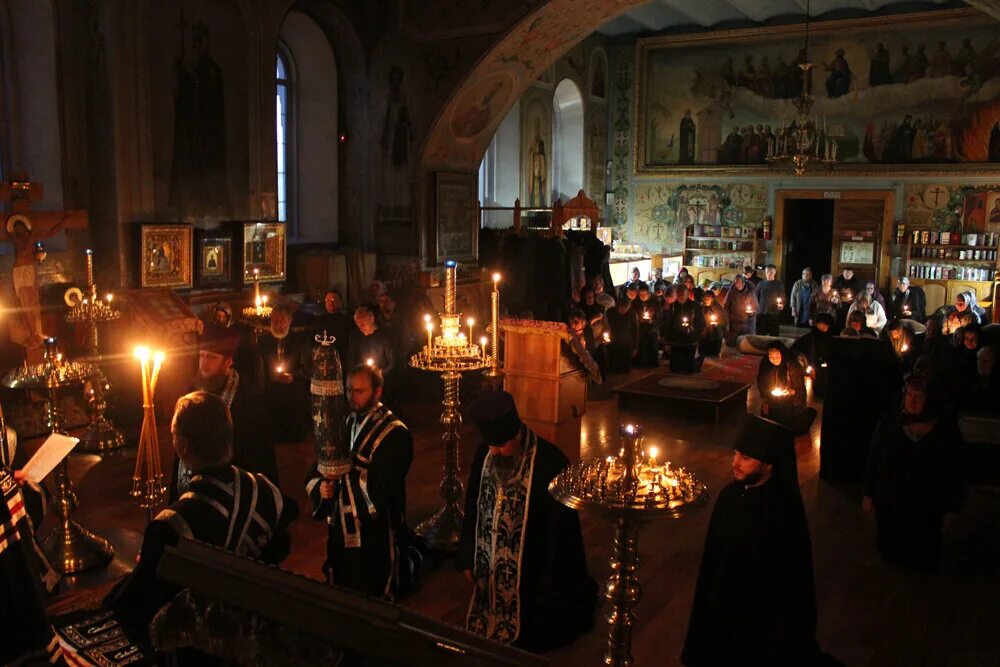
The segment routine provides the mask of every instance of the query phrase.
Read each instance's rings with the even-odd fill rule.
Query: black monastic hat
[[[496,446],[507,442],[516,437],[522,425],[512,394],[505,391],[487,391],[479,396],[471,408],[471,417],[485,444],[489,446]]]

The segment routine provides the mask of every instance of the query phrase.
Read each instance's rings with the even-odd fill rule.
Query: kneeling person
[[[192,473],[189,487],[177,500],[159,513],[146,529],[138,564],[112,591],[105,600],[105,606],[113,610],[133,642],[148,643],[148,629],[153,616],[182,589],[160,579],[155,572],[167,546],[176,546],[181,538],[198,540],[235,553],[277,565],[287,556],[291,544],[286,526],[297,517],[298,507],[263,475],[251,473],[229,464],[233,454],[233,425],[229,410],[222,398],[204,391],[197,391],[178,398],[171,428],[175,454]]]
[[[472,417],[484,442],[477,451],[471,469],[462,534],[456,564],[475,585],[465,627],[491,639],[535,651],[549,650],[569,643],[592,628],[596,603],[597,584],[588,573],[578,513],[557,502],[548,492],[549,482],[568,465],[567,457],[552,444],[540,438],[521,422],[512,396],[505,391],[486,392],[472,405]]]

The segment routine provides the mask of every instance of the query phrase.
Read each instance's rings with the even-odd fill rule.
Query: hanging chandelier
[[[800,94],[794,101],[797,116],[787,125],[782,121],[773,138],[769,140],[768,151],[766,159],[770,164],[780,164],[791,163],[797,176],[803,176],[809,164],[825,164],[831,166],[837,162],[837,143],[827,132],[825,119],[821,127],[811,114],[814,100],[810,94],[811,72],[813,65],[808,58],[810,14],[810,4],[807,0],[803,61],[797,65],[802,71],[802,85]]]

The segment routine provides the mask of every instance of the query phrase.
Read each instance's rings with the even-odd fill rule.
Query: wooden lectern
[[[567,347],[570,334],[566,324],[536,320],[503,319],[500,324],[505,336],[505,355],[504,359],[505,389],[513,395],[521,418],[536,434],[557,445],[571,461],[579,460],[581,423],[586,407],[588,377],[586,373],[575,364]]]

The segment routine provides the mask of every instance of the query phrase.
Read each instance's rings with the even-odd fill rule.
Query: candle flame
[[[630,424],[626,425],[625,430],[629,435],[633,435],[635,431],[635,429],[634,425]]]
[[[374,367],[374,359],[369,357],[366,361],[366,365],[370,367]]]
[[[431,321],[431,316],[429,313],[425,313],[423,317],[425,323],[430,323]]]
[[[486,336],[482,336],[479,341],[482,346],[484,347],[486,346],[488,342],[488,338]]]
[[[908,346],[909,345],[903,344],[901,348],[902,353],[903,352],[905,352],[909,349]]]
[[[162,364],[165,359],[165,353],[162,351],[156,351],[153,356],[153,359],[156,364]]]
[[[278,364],[275,369],[277,373],[281,374],[284,373],[284,366],[280,364]]]
[[[429,321],[427,321],[425,327],[428,332],[429,333],[433,331],[434,327],[433,323]]]
[[[475,318],[470,317],[466,319],[466,324],[470,327],[474,326],[475,322]]]
[[[651,446],[648,451],[648,454],[651,461],[655,461],[655,460],[659,453],[657,446]]]
[[[148,362],[150,355],[150,351],[148,347],[144,346],[138,346],[134,348],[134,357],[138,360],[145,362]]]
[[[501,279],[501,274],[498,272],[496,272],[492,274],[492,280],[494,283],[498,283]]]
[[[810,365],[811,366],[807,366],[806,371],[807,374],[812,374],[814,370],[812,366]]]

